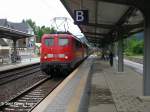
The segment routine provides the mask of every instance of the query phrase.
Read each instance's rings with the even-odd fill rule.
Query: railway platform
[[[125,72],[121,73],[117,72],[117,71],[114,65],[114,67],[110,67],[109,62],[107,61],[100,60],[100,58],[95,56],[92,56],[87,59],[70,75],[50,94],[35,108],[31,111],[34,112],[150,112],[150,102],[149,97],[142,97],[142,88],[143,90],[142,81],[142,75],[140,75],[132,69],[125,66]]]
[[[20,62],[12,63],[1,64],[0,67],[0,72],[3,71],[12,69],[24,66],[28,65],[32,63],[32,64],[35,63],[39,63],[40,62],[40,58],[38,57],[34,58],[24,59],[23,58]]]

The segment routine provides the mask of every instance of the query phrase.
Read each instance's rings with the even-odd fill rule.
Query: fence
[[[7,64],[11,63],[11,61],[10,56],[0,56],[0,64]]]
[[[19,62],[23,59],[31,59],[34,55],[35,57],[34,49],[20,48],[16,48],[17,52],[17,54],[15,57],[13,53],[14,49],[12,48],[8,48],[10,49],[2,49],[4,50],[0,49],[0,64],[7,64],[12,63]]]

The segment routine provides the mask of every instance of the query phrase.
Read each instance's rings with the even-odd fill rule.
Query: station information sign
[[[75,24],[80,25],[87,25],[89,20],[88,10],[74,10],[74,16]]]

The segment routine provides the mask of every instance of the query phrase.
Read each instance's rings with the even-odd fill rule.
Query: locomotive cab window
[[[44,42],[46,46],[53,46],[54,44],[54,38],[46,38]]]
[[[59,38],[58,43],[58,45],[63,46],[68,45],[69,41],[67,38]]]

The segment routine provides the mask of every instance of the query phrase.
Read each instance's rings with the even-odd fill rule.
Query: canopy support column
[[[17,51],[16,47],[17,39],[13,39],[13,50],[14,48],[12,55],[11,54],[11,59],[13,63],[16,62],[17,55]]]
[[[143,86],[144,90],[143,93],[144,91],[144,96],[150,96],[150,15],[149,11],[145,11],[145,30],[144,34],[145,32],[144,41],[144,61],[143,76],[143,84],[144,82]]]
[[[118,41],[118,72],[123,72],[124,71],[123,60],[123,39],[122,39]]]

